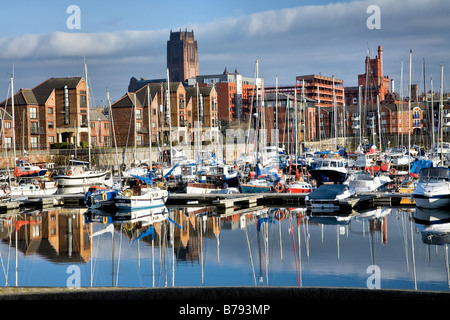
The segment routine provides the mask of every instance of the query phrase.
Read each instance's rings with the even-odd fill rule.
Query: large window
[[[30,141],[31,143],[31,148],[33,149],[37,149],[38,147],[38,137],[34,136],[32,136]]]
[[[37,119],[37,108],[33,107],[30,107],[29,112],[30,110],[30,119]]]
[[[12,138],[10,137],[5,137],[5,148],[10,149],[12,148]]]

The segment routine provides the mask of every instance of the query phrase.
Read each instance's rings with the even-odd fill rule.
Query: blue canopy
[[[148,185],[153,185],[153,182],[152,171],[149,172],[149,177],[140,176],[134,175],[130,175],[135,178],[136,178],[141,181]]]
[[[432,161],[428,160],[415,160],[412,164],[411,169],[411,173],[420,173],[420,170],[423,168],[428,168],[433,167],[433,165]]]

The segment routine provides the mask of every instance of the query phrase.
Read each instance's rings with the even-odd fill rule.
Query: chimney
[[[383,54],[382,46],[378,46],[378,57],[380,61],[380,77],[382,80],[383,76],[383,58],[382,54]]]

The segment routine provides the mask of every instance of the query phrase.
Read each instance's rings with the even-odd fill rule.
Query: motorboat
[[[115,208],[115,204],[114,201],[115,197],[119,194],[120,190],[119,188],[108,188],[100,186],[91,186],[85,194],[84,200],[87,207],[91,209],[100,209]]]
[[[313,191],[313,187],[312,184],[309,183],[304,181],[295,181],[287,185],[286,189],[287,193],[309,193]]]
[[[318,186],[328,182],[342,184],[346,179],[349,173],[345,163],[341,156],[338,154],[332,154],[328,155],[324,155],[322,159],[316,163],[315,167],[309,170],[312,179],[316,180]]]
[[[439,208],[448,207],[450,204],[450,169],[446,167],[433,167],[431,168],[424,168],[419,172],[420,176],[416,186],[413,192],[413,197],[418,208]]]

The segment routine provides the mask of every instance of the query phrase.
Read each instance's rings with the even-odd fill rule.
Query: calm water
[[[400,289],[449,291],[449,273],[447,245],[450,241],[449,212],[425,212],[412,208],[381,208],[345,216],[313,216],[301,208],[269,208],[226,216],[217,215],[215,208],[165,208],[165,211],[148,216],[148,212],[139,212],[140,218],[117,221],[100,212],[89,213],[84,209],[59,208],[2,215],[0,254],[2,271],[0,275],[0,286],[66,287],[66,285],[88,287],[116,286],[122,287],[241,286],[290,286],[313,287],[319,286],[364,288],[375,283],[381,288]],[[367,280],[372,277],[371,266],[376,266],[376,281]]]

